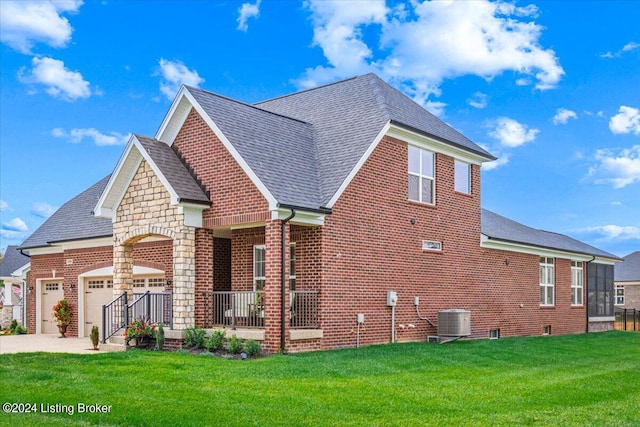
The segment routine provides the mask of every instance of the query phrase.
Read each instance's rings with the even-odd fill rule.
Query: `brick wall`
[[[427,335],[436,334],[436,329],[417,317],[413,297],[420,297],[419,313],[436,323],[438,310],[455,308],[471,310],[472,337],[487,337],[490,329],[499,328],[502,336],[517,335],[541,335],[544,325],[552,325],[552,333],[582,332],[585,328],[585,309],[570,307],[571,270],[569,260],[558,260],[556,271],[556,304],[554,308],[539,308],[538,256],[484,249],[480,249],[480,172],[478,166],[472,166],[472,195],[454,192],[454,159],[440,154],[436,154],[436,204],[432,206],[408,201],[406,144],[389,137],[385,137],[340,198],[327,218],[322,233],[322,327],[324,331],[323,348],[355,346],[356,314],[365,313],[365,330],[361,332],[361,344],[389,342],[391,338],[391,308],[386,306],[386,291],[397,290],[399,299],[396,309],[396,337],[398,341],[424,340]],[[442,252],[430,252],[421,250],[421,240],[442,241]]]

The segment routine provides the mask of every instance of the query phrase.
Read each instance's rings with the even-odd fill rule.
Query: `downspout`
[[[22,292],[22,325],[26,327],[27,321],[27,297],[28,295],[27,290],[28,284],[26,279],[23,279]],[[20,253],[24,256],[31,258],[31,256],[24,253],[24,249],[20,249]]]
[[[585,289],[583,289],[584,294],[585,308],[585,333],[589,333],[589,317],[588,294],[588,289],[589,285],[588,281],[589,275],[588,271],[590,263],[595,260],[596,256],[594,255],[593,255],[591,260],[587,261],[586,262],[586,267],[585,271],[587,274],[586,278],[587,277]]]
[[[286,249],[287,251],[286,242],[286,223],[296,216],[296,210],[292,208],[289,216],[282,220],[281,225],[281,314],[280,337],[280,353],[285,354],[286,350],[285,346],[286,342],[286,306],[285,302],[286,298]]]

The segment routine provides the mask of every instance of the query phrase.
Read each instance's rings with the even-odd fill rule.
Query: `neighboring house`
[[[9,245],[0,264],[0,305],[0,323],[4,328],[14,319],[24,325],[26,322],[24,311],[24,303],[25,297],[27,276],[30,265],[30,259],[19,251],[16,246]]]
[[[640,251],[636,251],[623,258],[623,262],[615,265],[614,272],[615,296],[615,305],[621,308],[640,309]]]
[[[481,209],[480,165],[496,158],[374,75],[369,74],[251,105],[183,85],[154,138],[132,135],[113,173],[63,206],[21,246],[32,256],[29,327],[38,332],[53,332],[48,305],[65,296],[77,309],[70,333],[86,336],[92,324],[102,325],[108,335],[119,330],[125,311],[131,316],[141,314],[166,322],[169,340],[179,341],[186,327],[231,328],[237,336],[258,339],[269,352],[336,348],[393,341],[419,341],[438,334],[437,320],[441,310],[460,309],[471,312],[469,337],[557,334],[613,329],[613,266],[620,258],[563,235],[536,230]],[[150,291],[126,311],[123,307],[145,291]],[[116,298],[103,319],[101,306]]]

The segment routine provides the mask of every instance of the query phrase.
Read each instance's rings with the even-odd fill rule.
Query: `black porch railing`
[[[615,308],[615,316],[614,327],[616,330],[635,331],[640,331],[640,310],[636,309]]]
[[[172,307],[172,296],[171,292],[152,293],[149,291],[143,294],[134,294],[134,300],[130,305],[128,302],[128,293],[124,293],[102,308],[102,342],[106,344],[106,341],[128,325],[135,319],[140,319],[152,323],[162,323],[170,328],[173,326],[172,322],[173,318]]]
[[[124,293],[108,304],[102,306],[102,343],[106,343],[107,339],[114,335],[128,324],[128,320],[126,317],[127,297],[127,293]]]
[[[264,304],[264,291],[227,291],[219,292],[209,291],[203,293],[204,301],[204,328],[214,327],[249,328],[264,328],[264,319],[265,315]],[[319,291],[290,291],[290,328],[319,328],[318,313],[318,299]]]

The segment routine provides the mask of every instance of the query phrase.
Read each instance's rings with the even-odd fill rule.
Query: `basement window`
[[[491,329],[489,332],[489,338],[492,339],[496,339],[500,338],[500,329]]]
[[[543,327],[543,335],[551,335],[551,325],[547,325]]]
[[[432,251],[441,252],[442,250],[442,242],[438,241],[424,240],[422,242],[422,250],[425,251]]]

